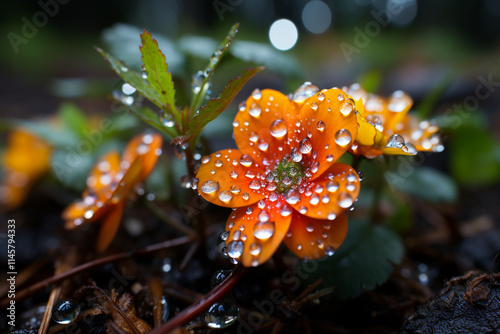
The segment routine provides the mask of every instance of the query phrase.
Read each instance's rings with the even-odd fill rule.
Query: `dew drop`
[[[387,109],[392,112],[402,112],[407,109],[410,108],[413,103],[411,97],[404,92],[400,90],[399,90],[392,93],[388,100]]]
[[[301,102],[319,92],[320,91],[319,87],[315,85],[310,82],[304,82],[302,85],[297,88],[293,94],[292,99],[293,101],[297,102]]]
[[[255,256],[259,255],[261,251],[262,247],[261,245],[257,243],[252,243],[249,248],[250,254],[254,255]]]
[[[353,103],[352,103],[349,98],[345,103],[341,105],[340,110],[341,114],[345,116],[347,116],[351,114],[351,113],[354,109]]]
[[[316,126],[319,131],[323,131],[325,128],[325,124],[324,122],[320,120],[321,121],[318,121]]]
[[[232,270],[217,270],[212,276],[210,282],[212,288],[214,288],[219,285],[230,275],[231,271]]]
[[[328,256],[333,256],[335,254],[335,250],[332,248],[334,247],[328,246],[325,249],[325,254]]]
[[[144,69],[141,71],[141,77],[146,80],[148,77],[148,71]]]
[[[231,299],[227,299],[214,303],[206,312],[203,317],[203,321],[207,327],[215,329],[220,329],[225,328],[233,324],[237,319],[239,315],[239,309],[236,305]]]
[[[159,119],[162,124],[166,127],[170,128],[174,126],[175,123],[174,122],[173,118],[168,114],[162,111],[160,113]]]
[[[250,182],[249,187],[250,189],[255,190],[259,190],[261,187],[261,182],[257,180],[254,180]]]
[[[351,133],[346,129],[341,129],[337,131],[335,135],[335,143],[342,147],[345,147],[351,143],[352,137]]]
[[[248,200],[249,198],[249,194],[245,192],[245,193],[242,194],[242,198],[245,200]]]
[[[231,178],[236,179],[238,177],[238,173],[237,172],[233,170],[230,174]]]
[[[211,158],[211,156],[203,156],[201,160],[202,164],[205,164],[209,162]]]
[[[315,194],[310,198],[309,203],[312,205],[317,205],[319,203],[320,199],[318,195],[316,194]]]
[[[233,196],[231,192],[226,190],[219,192],[219,198],[222,202],[227,203],[233,198]]]
[[[237,185],[232,185],[230,189],[230,192],[234,194],[239,194],[241,191],[241,187]]]
[[[260,100],[262,96],[262,94],[260,90],[259,89],[255,89],[252,93],[252,97],[256,100]]]
[[[258,143],[258,148],[261,150],[265,152],[268,148],[269,146],[269,142],[268,144],[265,140],[261,139],[260,139]]]
[[[56,323],[61,324],[68,324],[75,320],[78,316],[80,312],[80,305],[70,300],[59,300],[54,304],[52,314],[52,318]]]
[[[386,146],[388,148],[395,148],[402,149],[405,145],[405,141],[403,137],[401,135],[397,134],[393,134],[389,139]]]
[[[228,239],[229,235],[229,231],[223,231],[222,233],[221,231],[220,238],[220,239],[224,241]]]
[[[242,155],[240,159],[240,164],[244,166],[245,167],[250,167],[253,163],[253,158],[248,155]]]
[[[363,171],[358,171],[357,173],[360,181],[361,181],[364,179],[364,175],[365,176]]]
[[[249,136],[250,141],[254,143],[257,142],[258,138],[258,134],[255,132],[251,132]]]
[[[238,109],[240,112],[245,110],[246,108],[246,102],[244,101],[242,102],[238,105]]]
[[[261,113],[262,110],[261,109],[258,105],[254,103],[250,108],[249,110],[249,114],[254,117],[258,117]]]
[[[289,189],[285,195],[285,199],[289,204],[293,205],[299,202],[301,197],[300,198],[300,194],[297,190],[293,189]]]
[[[302,159],[302,153],[298,150],[294,148],[291,152],[291,157],[294,162],[300,162]]]
[[[350,182],[355,182],[357,180],[357,176],[353,173],[349,173],[346,177],[347,181]]]
[[[314,227],[313,224],[310,223],[306,225],[306,228],[307,232],[312,232],[314,231]]]
[[[238,240],[233,240],[228,244],[227,251],[228,256],[235,259],[240,257],[242,253],[244,248],[244,244],[242,241]]]
[[[353,200],[351,196],[347,193],[343,192],[344,193],[339,194],[338,199],[338,205],[343,208],[346,209],[350,207],[353,203]]]
[[[339,183],[336,181],[331,180],[326,184],[326,188],[329,192],[333,192],[332,193],[337,191],[339,187]]]
[[[215,163],[215,166],[218,167],[222,167],[223,164],[221,160],[217,160]]]
[[[275,224],[274,222],[266,221],[264,222],[260,221],[253,225],[253,233],[254,237],[260,240],[266,240],[273,236],[273,235],[275,231]]]
[[[317,95],[317,99],[320,101],[323,101],[325,98],[325,94],[323,92],[319,92]]]
[[[277,138],[281,138],[286,135],[287,131],[287,124],[285,120],[283,119],[280,119],[273,121],[270,126],[270,132],[273,137]]]
[[[215,181],[209,180],[203,183],[200,189],[203,193],[209,194],[213,193],[219,189],[219,183]]]
[[[286,217],[290,215],[293,211],[292,208],[287,205],[285,205],[281,207],[280,212],[281,216]]]
[[[269,213],[267,211],[263,211],[259,213],[258,218],[260,222],[265,222],[269,221],[270,217]]]
[[[301,141],[299,145],[299,149],[300,153],[305,154],[311,152],[312,148],[312,143],[310,139],[306,137]]]
[[[317,110],[319,105],[318,104],[317,102],[312,102],[311,105],[311,109],[315,111]]]

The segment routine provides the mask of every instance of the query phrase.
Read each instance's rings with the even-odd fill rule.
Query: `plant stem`
[[[161,334],[168,333],[192,320],[206,310],[213,304],[227,294],[234,287],[247,271],[247,268],[237,265],[232,272],[225,280],[206,295],[201,298],[194,304],[188,307],[179,313],[174,317],[161,326],[151,331],[150,334]]]

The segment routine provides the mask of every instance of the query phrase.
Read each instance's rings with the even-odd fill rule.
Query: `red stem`
[[[187,323],[205,311],[213,304],[228,293],[234,287],[247,271],[247,268],[238,265],[225,280],[206,295],[202,297],[194,304],[186,308],[161,326],[151,331],[149,334],[163,334],[168,333],[181,326]]]
[[[52,284],[57,283],[74,275],[102,265],[129,258],[139,255],[142,255],[193,242],[196,237],[192,236],[186,236],[151,245],[136,251],[120,253],[112,255],[88,262],[64,272],[50,277],[16,293],[16,302],[21,300],[34,293]],[[2,308],[7,306],[9,301],[8,299],[4,299],[0,304]]]

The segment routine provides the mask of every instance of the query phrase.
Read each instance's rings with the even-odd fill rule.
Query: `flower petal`
[[[99,201],[103,202],[108,200],[111,196],[112,191],[111,187],[120,169],[120,154],[116,151],[111,151],[101,157],[97,163],[92,168],[86,181],[87,188],[83,194],[83,199],[85,199],[89,196],[95,197],[95,201]]]
[[[226,241],[228,255],[242,263],[245,266],[256,266],[261,264],[268,260],[274,253],[281,243],[290,226],[292,209],[283,202],[270,202],[266,200],[262,200],[252,206],[239,208],[233,211],[228,220],[226,226],[226,231],[229,231],[229,235]]]
[[[331,221],[327,220],[321,220],[309,218],[297,212],[294,212],[289,230],[284,240],[284,242],[289,249],[299,257],[303,259],[317,259],[327,255],[331,256],[343,242],[347,233],[348,225],[347,217],[344,212],[340,213],[335,220]]]
[[[318,177],[334,163],[348,150],[356,137],[358,132],[358,125],[353,100],[338,88],[326,89],[307,99],[300,112],[298,122],[300,122],[299,126],[295,127],[290,146],[293,147],[301,152],[307,176],[309,171],[311,179]]]
[[[141,171],[136,182],[142,182],[149,174],[154,167],[158,157],[161,153],[161,148],[163,140],[160,134],[147,133],[135,136],[128,144],[123,154],[123,160],[130,165],[138,155],[144,157],[141,167]]]
[[[280,160],[285,154],[290,152],[287,145],[287,140],[296,118],[299,110],[296,104],[288,99],[288,97],[277,91],[266,89],[261,91],[256,90],[243,104],[236,116],[233,125],[236,144],[242,153],[249,155],[259,160],[267,159],[271,164],[273,160]]]
[[[319,177],[305,185],[305,191],[300,194],[300,200],[294,204],[292,204],[293,208],[302,214],[311,218],[332,220],[351,206],[357,198],[359,194],[360,186],[359,176],[353,168],[345,164],[335,164]]]
[[[263,186],[265,187],[263,166],[248,155],[244,155],[238,150],[230,149],[228,150],[223,150],[202,158],[202,163],[197,173],[199,193],[208,201],[219,206],[230,207],[240,207],[250,205],[264,198],[267,191]]]
[[[121,201],[109,207],[109,213],[103,218],[103,222],[99,232],[97,241],[96,248],[98,252],[102,252],[106,250],[114,238],[119,227],[125,206],[125,202]]]

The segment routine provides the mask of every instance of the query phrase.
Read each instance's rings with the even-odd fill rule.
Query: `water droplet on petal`
[[[258,105],[254,103],[250,108],[249,110],[249,114],[254,117],[258,117],[261,113],[262,110],[261,109]]]
[[[231,192],[226,190],[219,192],[219,198],[222,202],[227,203],[233,198],[233,196]]]
[[[256,141],[257,143],[258,138],[258,134],[255,132],[251,132],[249,136],[250,141],[255,143]]]
[[[298,150],[294,148],[291,152],[291,157],[294,162],[300,162],[302,159],[302,153]]]
[[[323,92],[319,92],[317,95],[317,99],[320,101],[323,101],[325,98],[325,94]]]
[[[306,230],[309,232],[313,232],[314,230],[314,228],[313,224],[310,223],[306,225]]]
[[[341,105],[340,110],[341,114],[345,116],[347,116],[351,114],[351,113],[354,109],[354,105],[349,98],[345,103]]]
[[[335,143],[342,147],[345,147],[351,143],[352,137],[351,133],[346,129],[341,129],[337,131],[335,135]]]
[[[266,211],[261,211],[263,212],[259,213],[258,218],[260,222],[267,222],[270,218],[270,216],[268,212]]]
[[[254,255],[255,256],[259,255],[261,251],[262,247],[261,245],[257,243],[252,243],[249,248],[250,254]]]
[[[217,160],[215,163],[215,166],[218,167],[222,167],[223,164],[221,160]]]
[[[311,152],[312,148],[312,143],[310,139],[306,137],[301,141],[299,145],[299,149],[300,153],[305,154]]]
[[[275,230],[275,223],[273,222],[267,221],[263,222],[259,221],[254,225],[253,229],[253,233],[254,237],[260,240],[266,240],[270,238],[274,234]]]
[[[355,174],[351,173],[349,173],[346,177],[347,181],[350,182],[355,182],[357,180],[357,176]]]
[[[219,189],[219,183],[215,181],[209,180],[203,183],[200,189],[203,193],[209,194],[213,193]]]
[[[392,93],[388,100],[387,109],[392,112],[401,112],[409,108],[410,108],[413,103],[411,97],[404,92],[400,90],[399,90]]]
[[[235,171],[231,171],[230,176],[232,177],[230,178],[236,179],[238,177],[238,173]]]
[[[337,191],[339,187],[339,183],[336,181],[330,180],[332,181],[328,181],[328,183],[326,184],[326,188],[329,192],[333,192],[332,193]]]
[[[280,119],[273,121],[270,126],[270,132],[273,137],[277,138],[281,138],[286,135],[287,131],[287,124],[285,120],[283,119]]]
[[[323,131],[325,127],[325,123],[324,122],[320,120],[320,121],[317,122],[317,126],[316,126],[319,131]]]
[[[290,215],[293,211],[293,209],[287,205],[285,205],[281,207],[280,212],[281,216],[286,217]]]
[[[240,257],[242,253],[244,248],[244,244],[242,241],[238,240],[233,240],[228,244],[227,251],[228,256],[235,259]]]
[[[318,104],[317,102],[312,102],[311,105],[311,109],[315,111],[316,110],[317,110],[319,105]]]
[[[205,164],[209,162],[211,158],[211,156],[203,156],[201,160],[202,164]]]
[[[302,85],[297,88],[293,94],[292,99],[293,101],[297,102],[301,102],[319,92],[320,91],[319,87],[315,85],[310,82],[304,82]]]
[[[386,146],[388,148],[397,148],[401,149],[405,146],[405,142],[404,138],[401,135],[397,134],[393,134],[389,139]]]
[[[285,199],[288,203],[293,205],[299,202],[301,198],[300,194],[297,190],[293,189],[289,189],[285,195]]]
[[[241,191],[241,187],[237,185],[232,185],[230,189],[230,192],[234,194],[239,194]]]
[[[338,199],[338,205],[343,208],[345,209],[350,207],[353,203],[353,200],[351,196],[347,193],[343,192],[344,193],[339,194]]]
[[[268,148],[269,146],[269,142],[268,144],[265,140],[261,139],[260,139],[258,144],[258,148],[261,150],[265,152]]]
[[[262,96],[262,94],[260,90],[259,89],[255,89],[252,93],[252,97],[256,100],[259,100]]]
[[[245,167],[250,167],[253,163],[253,158],[248,155],[242,155],[240,159],[240,164],[244,166]]]
[[[221,232],[220,236],[221,240],[225,241],[226,240],[228,239],[229,235],[229,231],[224,231],[222,232]]]
[[[80,305],[70,300],[59,300],[54,304],[52,314],[52,318],[56,323],[61,324],[68,324],[75,320],[78,316],[80,312]]]

